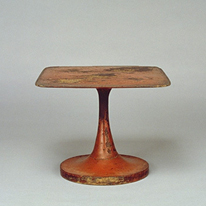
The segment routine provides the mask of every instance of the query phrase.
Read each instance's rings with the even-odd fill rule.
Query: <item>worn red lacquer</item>
[[[109,95],[112,88],[131,88],[158,87],[169,86],[170,82],[169,80],[162,70],[156,67],[121,66],[102,66],[100,67],[50,67],[45,69],[41,74],[36,83],[37,86],[44,87],[69,88],[96,88],[99,96],[99,121],[97,135],[94,149],[90,155],[83,155],[67,159],[60,164],[61,176],[68,180],[78,183],[94,185],[112,185],[130,183],[141,179],[147,176],[149,171],[149,166],[146,161],[137,157],[126,155],[119,155],[114,144],[110,128],[109,122],[108,105]]]

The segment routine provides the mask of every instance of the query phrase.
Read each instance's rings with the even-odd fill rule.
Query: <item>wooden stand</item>
[[[92,67],[83,67],[79,68],[69,67],[59,67],[57,68],[47,68],[40,76],[36,83],[37,86],[52,87],[61,87],[96,88],[99,96],[99,121],[97,135],[94,149],[90,155],[83,155],[67,159],[61,163],[60,167],[61,175],[66,179],[78,183],[93,185],[112,185],[123,184],[137,181],[147,176],[149,172],[149,164],[144,160],[136,157],[125,155],[121,155],[117,152],[113,141],[109,123],[108,105],[109,95],[112,88],[127,87],[151,87],[166,86],[170,84],[169,80],[163,72],[158,68],[153,69],[146,67],[110,67],[112,68],[104,67],[97,67],[96,70]],[[122,82],[122,77],[126,77],[126,80]]]

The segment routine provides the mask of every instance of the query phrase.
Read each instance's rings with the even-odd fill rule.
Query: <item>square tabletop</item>
[[[48,67],[44,69],[38,78],[35,84],[40,87],[63,88],[143,88],[162,87],[170,85],[170,81],[166,75],[161,69],[157,67],[135,66],[61,66],[59,67]]]

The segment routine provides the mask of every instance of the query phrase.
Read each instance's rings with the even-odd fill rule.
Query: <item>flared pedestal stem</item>
[[[94,185],[110,185],[123,184],[133,182],[142,179],[148,175],[149,167],[148,163],[144,160],[137,157],[130,156],[126,155],[119,155],[115,148],[110,129],[108,111],[108,106],[109,94],[111,90],[110,88],[98,88],[99,102],[99,121],[97,135],[95,145],[93,151],[90,155],[84,155],[70,158],[61,163],[60,167],[61,175],[66,179],[78,183]]]
[[[97,89],[99,97],[99,121],[97,135],[95,144],[94,149],[91,155],[90,156],[95,159],[108,159],[115,158],[118,154],[115,148],[110,128],[109,121],[108,106],[109,94],[111,90],[112,89],[106,88],[104,89]]]

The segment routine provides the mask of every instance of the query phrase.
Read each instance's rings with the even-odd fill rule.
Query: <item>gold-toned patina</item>
[[[87,67],[74,66],[70,67],[51,67],[45,68],[38,79],[36,83],[37,86],[44,87],[67,88],[125,88],[162,87],[170,85],[170,81],[161,69],[157,67],[151,67],[129,66],[93,66]]]

